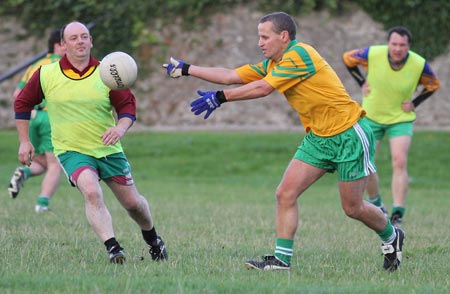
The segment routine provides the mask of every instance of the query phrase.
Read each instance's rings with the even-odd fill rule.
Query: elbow
[[[258,93],[260,97],[264,97],[267,96],[273,92],[274,88],[268,84],[266,85],[265,85],[261,87],[259,87],[258,92],[260,93]]]
[[[262,91],[261,96],[262,97],[263,97],[267,96],[273,92],[273,89],[264,89],[264,91]]]

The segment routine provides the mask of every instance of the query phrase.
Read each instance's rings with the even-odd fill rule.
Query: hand
[[[127,131],[118,126],[115,126],[110,128],[105,131],[101,138],[104,145],[113,145],[120,141],[120,139],[124,136],[125,132]]]
[[[411,112],[415,110],[414,103],[410,100],[402,102],[402,106],[401,106],[403,111],[406,112]]]
[[[221,103],[217,97],[217,95],[218,91],[212,91],[204,92],[200,90],[196,91],[201,97],[191,102],[191,112],[194,112],[195,115],[198,115],[205,111],[206,111],[206,113],[204,119],[207,119],[210,115],[216,108],[220,107]]]
[[[35,153],[35,149],[34,148],[30,141],[26,141],[28,142],[20,143],[19,147],[18,158],[20,163],[27,166],[30,166]]]
[[[163,64],[163,66],[167,71],[167,75],[173,78],[178,78],[183,75],[189,75],[188,70],[191,64],[187,64],[185,61],[181,60],[175,59],[172,57],[170,57],[170,63],[168,64]]]
[[[366,96],[370,94],[370,92],[371,92],[369,83],[366,81],[362,86],[362,90],[363,96]]]

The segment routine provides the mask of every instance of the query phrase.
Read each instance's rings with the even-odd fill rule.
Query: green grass
[[[82,197],[76,189],[69,186],[64,177],[51,205],[50,213],[35,214],[34,205],[42,177],[29,179],[17,199],[11,200],[6,193],[8,181],[17,163],[17,134],[13,131],[0,131],[0,189],[3,199],[0,209],[0,293],[378,293],[450,293],[449,205],[449,158],[450,132],[415,132],[409,160],[411,183],[407,201],[407,213],[404,226],[407,238],[404,249],[404,261],[398,272],[390,274],[382,270],[382,260],[379,237],[361,224],[346,217],[340,207],[335,174],[326,175],[300,198],[300,224],[296,239],[291,272],[263,272],[246,270],[243,265],[246,259],[273,252],[275,243],[274,214],[275,205],[274,190],[303,135],[295,133],[229,133],[225,132],[147,133],[129,133],[123,141],[139,191],[150,201],[157,229],[166,242],[170,257],[170,262],[159,264],[150,261],[137,226],[130,220],[108,189],[104,189],[107,204],[112,214],[117,238],[127,252],[127,263],[123,265],[110,264],[104,247],[86,221]],[[385,203],[390,207],[390,161],[388,147],[385,142],[377,161]]]

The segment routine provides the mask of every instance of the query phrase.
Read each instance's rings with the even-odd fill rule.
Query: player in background
[[[379,45],[348,51],[343,54],[343,61],[352,76],[362,88],[362,106],[367,113],[368,120],[377,140],[377,152],[381,140],[386,136],[389,141],[392,165],[392,180],[391,185],[393,201],[392,212],[390,218],[393,225],[400,226],[405,213],[405,200],[408,190],[409,178],[407,168],[407,160],[413,133],[413,125],[416,118],[415,109],[433,94],[440,87],[440,82],[428,63],[423,57],[410,50],[412,36],[408,28],[398,26],[388,30],[387,45]],[[368,200],[387,212],[380,195],[379,186],[379,179],[377,174],[370,174],[367,187]],[[422,91],[414,98],[412,98],[419,85],[423,87]],[[368,71],[366,75],[362,74],[359,67],[363,68]]]
[[[373,133],[363,117],[365,113],[358,103],[351,99],[335,72],[313,47],[296,40],[296,25],[291,16],[281,11],[262,16],[258,25],[259,46],[266,59],[256,64],[249,64],[233,69],[217,67],[204,67],[189,64],[181,60],[171,58],[169,63],[164,65],[170,77],[191,76],[222,85],[240,84],[244,85],[219,91],[198,91],[200,97],[191,103],[191,110],[197,116],[206,111],[205,119],[209,117],[213,111],[225,103],[264,97],[276,90],[283,93],[291,107],[296,110],[307,133],[304,139],[287,168],[276,191],[276,241],[274,254],[265,256],[261,261],[249,260],[244,264],[248,269],[276,270],[289,270],[294,250],[294,238],[298,225],[299,214],[297,200],[311,185],[328,172],[338,171],[338,184],[342,207],[347,216],[363,223],[377,234],[381,240],[384,257],[383,268],[389,271],[394,271],[400,266],[404,233],[401,229],[395,229],[384,215],[381,210],[363,199],[363,195],[369,174],[376,172],[373,160],[375,149]]]
[[[35,149],[35,153],[30,166],[21,166],[16,168],[10,181],[8,192],[11,198],[17,197],[25,181],[31,177],[45,173],[44,177],[41,183],[41,189],[35,207],[35,212],[43,212],[48,211],[51,198],[54,194],[60,182],[61,169],[60,165],[53,152],[53,148],[51,140],[51,130],[47,110],[44,101],[36,106],[32,113],[32,118],[30,121],[30,139]],[[15,100],[33,74],[40,66],[58,61],[65,53],[65,48],[61,46],[60,29],[51,32],[48,39],[48,54],[27,68],[25,73],[19,82],[13,94]]]
[[[136,118],[136,98],[129,88],[118,91],[109,89],[101,80],[98,68],[99,62],[90,53],[93,46],[93,40],[88,29],[84,24],[75,21],[68,24],[62,29],[62,46],[66,48],[66,54],[59,62],[43,66],[36,71],[15,101],[14,108],[20,144],[19,149],[19,161],[28,166],[35,150],[29,140],[28,129],[30,114],[34,105],[38,104],[45,98],[50,120],[54,150],[71,184],[79,189],[84,198],[86,217],[93,230],[104,244],[109,255],[109,260],[113,263],[123,263],[125,259],[125,252],[115,237],[112,218],[104,200],[100,179],[104,181],[121,205],[140,228],[144,241],[149,247],[149,253],[153,261],[167,260],[168,255],[163,241],[156,231],[148,202],[138,191],[135,185],[130,166],[122,147],[120,140],[132,125]],[[116,120],[113,111],[113,107],[118,115]]]

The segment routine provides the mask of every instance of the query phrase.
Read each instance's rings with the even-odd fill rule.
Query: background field
[[[110,264],[104,247],[86,222],[82,197],[78,191],[67,184],[64,177],[51,205],[51,212],[37,215],[34,211],[35,197],[39,191],[40,177],[29,179],[17,199],[11,200],[6,192],[10,176],[17,164],[17,134],[13,131],[0,131],[0,194],[2,198],[0,210],[0,293],[448,293],[450,289],[449,209],[450,205],[449,190],[450,132],[416,132],[410,152],[410,170],[411,182],[404,228],[406,232],[404,262],[398,272],[391,274],[383,272],[379,238],[361,224],[346,217],[340,207],[335,174],[326,175],[300,198],[300,226],[295,239],[295,254],[290,272],[263,272],[246,270],[243,265],[246,259],[273,252],[275,239],[274,220],[274,191],[302,136],[297,133],[229,133],[195,132],[173,133],[129,133],[123,141],[139,189],[151,204],[157,229],[166,242],[170,258],[168,263],[156,264],[150,260],[136,225],[131,220],[106,188],[105,197],[112,214],[117,237],[127,252],[128,262],[122,266]],[[390,209],[390,164],[387,145],[383,144],[377,163],[385,202]]]

